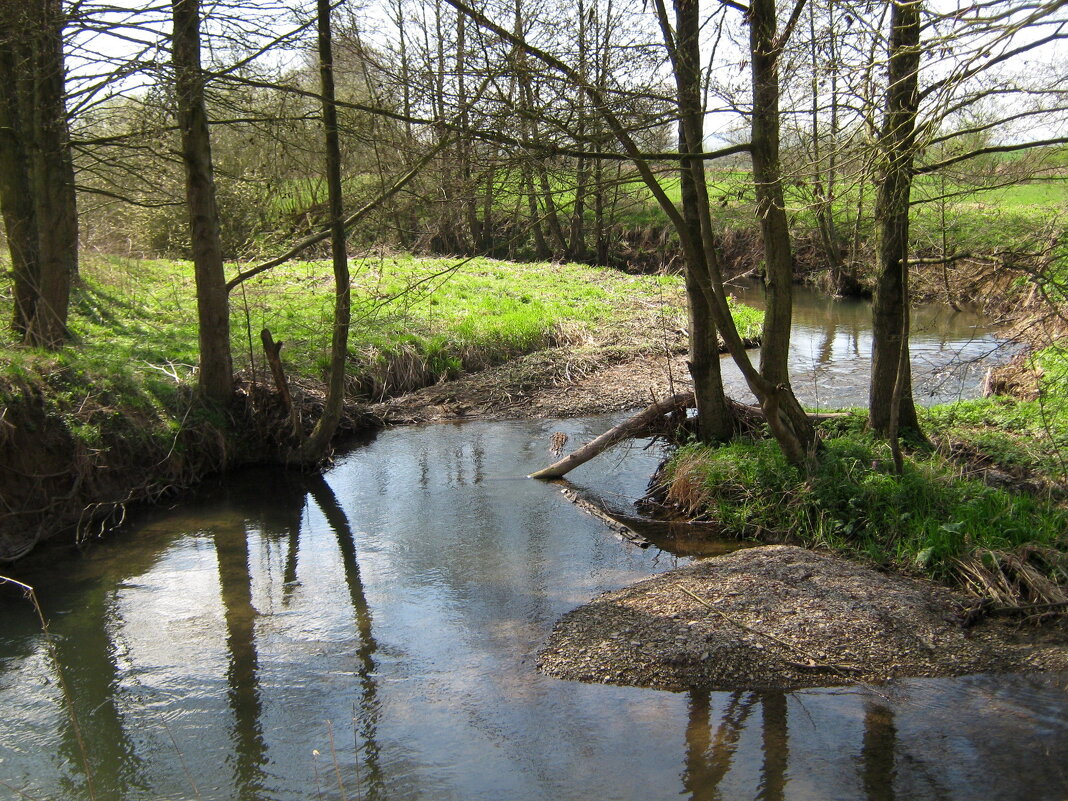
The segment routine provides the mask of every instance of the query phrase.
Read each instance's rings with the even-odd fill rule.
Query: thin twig
[[[861,668],[844,665],[838,665],[822,661],[815,658],[810,654],[796,645],[781,639],[771,634],[754,629],[736,620],[724,612],[715,608],[711,603],[682,586],[684,592],[732,625],[752,634],[766,638],[787,649],[796,652],[809,661],[809,666],[815,666],[825,668],[838,674],[844,678],[851,679],[850,673],[854,674],[864,672]]]

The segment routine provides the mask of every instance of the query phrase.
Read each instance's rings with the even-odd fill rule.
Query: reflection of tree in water
[[[729,770],[740,738],[757,699],[754,694],[738,692],[731,693],[714,736],[712,730],[710,695],[707,691],[693,690],[689,697],[689,720],[686,733],[687,747],[684,777],[684,787],[694,801],[711,801],[720,797],[719,785]]]
[[[862,750],[862,779],[867,801],[892,801],[895,797],[893,785],[895,776],[895,756],[897,735],[893,712],[888,707],[869,701],[865,701],[864,734]]]
[[[235,508],[249,510],[247,519],[222,521],[213,528],[219,575],[220,592],[226,625],[229,662],[227,674],[228,700],[234,719],[233,743],[235,751],[234,770],[239,799],[258,799],[262,797],[265,784],[264,768],[267,762],[267,747],[262,727],[263,703],[259,680],[259,661],[255,634],[258,613],[253,603],[250,555],[248,534],[257,529],[268,543],[287,537],[291,543],[298,539],[305,498],[303,483],[296,475],[277,471],[251,471],[243,482],[234,482],[227,491],[228,501]],[[296,573],[296,551],[290,546],[283,580]]]
[[[239,799],[257,799],[261,797],[264,786],[263,766],[266,762],[266,747],[262,730],[262,703],[258,681],[258,657],[255,640],[256,611],[253,605],[247,535],[243,524],[218,526],[213,534],[218,563],[220,590],[226,623],[229,664],[227,673],[228,699],[234,718],[233,742],[236,754],[234,769]]]
[[[118,648],[109,631],[109,624],[118,617],[113,607],[111,588],[100,583],[82,596],[77,607],[68,614],[57,618],[51,628],[59,664],[63,665],[64,676],[90,764],[94,789],[99,797],[126,797],[135,789],[147,789],[140,772],[143,766],[126,729],[118,706],[119,670],[116,657]],[[76,798],[86,793],[86,783],[81,774],[82,752],[72,724],[65,714],[61,751],[68,763],[79,768],[78,774],[67,777],[66,798]]]
[[[357,556],[354,536],[348,519],[329,484],[320,476],[316,475],[308,479],[308,489],[336,535],[359,637],[357,656],[360,685],[360,697],[354,713],[354,723],[362,740],[366,769],[360,771],[361,785],[367,799],[377,799],[385,796],[377,732],[381,711],[374,675],[375,670],[374,655],[377,649],[372,630],[372,616],[366,599]]]
[[[736,692],[721,695],[727,699],[718,723],[711,719],[710,692],[694,690],[689,695],[689,719],[686,734],[687,748],[683,778],[685,791],[693,801],[711,801],[722,798],[721,785],[732,766],[738,745],[757,702],[761,705],[763,761],[758,785],[754,797],[762,801],[783,801],[788,778],[789,748],[788,694],[779,692],[761,694]],[[893,713],[888,707],[866,700],[863,738],[858,767],[866,801],[893,801],[897,735]],[[847,778],[840,784],[843,788],[848,786]]]
[[[787,694],[780,692],[769,692],[762,697],[762,705],[763,765],[757,798],[763,801],[782,801],[786,783],[786,774],[789,754],[788,743]]]

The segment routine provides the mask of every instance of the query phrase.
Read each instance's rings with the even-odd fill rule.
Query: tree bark
[[[702,205],[707,211],[708,199],[703,160],[699,157],[703,151],[703,110],[701,84],[699,0],[676,0],[675,71],[680,119],[679,132],[680,152],[697,156],[680,161],[681,198],[683,219],[691,237],[699,243],[711,239],[702,230]],[[685,282],[688,302],[689,344],[689,369],[693,380],[698,417],[698,438],[704,442],[721,442],[730,439],[734,432],[733,416],[723,392],[717,329],[702,285],[708,283],[708,247],[699,248],[695,258],[687,261]],[[665,36],[670,38],[670,32],[665,29]]]
[[[792,292],[793,274],[791,244],[782,186],[779,147],[780,114],[779,65],[780,46],[776,39],[776,0],[751,0],[749,16],[753,106],[751,128],[751,153],[758,215],[764,244],[766,308],[761,348],[761,374],[773,385],[789,385],[788,356],[792,315]]]
[[[873,312],[873,352],[869,404],[869,426],[877,434],[888,437],[898,432],[920,434],[920,429],[912,392],[910,360],[908,356],[908,260],[909,208],[915,150],[915,125],[919,102],[918,85],[920,27],[920,3],[892,0],[887,110],[880,138],[883,166],[876,206],[878,233],[878,277]]]
[[[331,0],[317,0],[318,26],[318,47],[322,100],[323,123],[326,154],[326,168],[330,215],[332,264],[335,282],[335,302],[329,384],[323,413],[301,451],[302,460],[310,461],[320,458],[327,450],[340,422],[343,410],[345,381],[345,370],[348,353],[348,338],[351,319],[351,289],[346,248],[342,194],[341,159],[334,80],[330,12]]]
[[[793,258],[782,184],[779,144],[780,132],[779,58],[789,30],[777,33],[776,0],[753,0],[749,7],[750,44],[753,102],[751,129],[751,150],[758,216],[761,226],[765,257],[765,317],[762,337],[760,372],[768,388],[764,396],[757,395],[772,431],[790,461],[800,465],[807,463],[815,441],[815,430],[792,391],[788,368],[792,315]]]
[[[227,403],[233,394],[233,370],[230,342],[228,292],[226,288],[208,123],[204,93],[204,77],[201,64],[199,0],[171,0],[173,25],[172,56],[175,72],[178,117],[186,177],[186,196],[197,296],[200,365],[198,384],[204,396],[217,403]]]
[[[33,194],[38,231],[39,285],[37,303],[29,331],[29,340],[36,345],[55,348],[68,338],[67,321],[71,288],[78,271],[78,227],[74,176],[65,103],[65,73],[63,55],[63,39],[64,15],[61,0],[33,0],[40,27],[31,33],[35,40],[33,71],[33,126],[35,134],[31,162],[31,190]]]
[[[20,96],[25,90],[25,50],[20,48],[16,36],[17,25],[11,9],[4,7],[0,12],[0,191],[7,241],[12,264],[14,303],[12,324],[15,332],[25,338],[29,332],[37,302],[37,278],[39,270],[37,225],[29,174],[27,148],[24,139],[29,129],[23,123],[24,104]]]
[[[14,328],[31,345],[55,349],[68,338],[67,319],[71,288],[78,271],[78,232],[76,197],[65,102],[65,75],[63,53],[64,12],[60,0],[31,0],[20,5],[6,3],[0,6],[0,190],[14,276]]]

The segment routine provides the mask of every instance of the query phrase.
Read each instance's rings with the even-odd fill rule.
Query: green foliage
[[[1068,481],[1068,350],[1062,344],[1043,349],[1032,357],[1032,364],[1041,370],[1038,396],[1033,399],[1023,400],[1001,396],[964,401],[923,410],[922,422],[944,440],[962,444],[975,450],[983,457],[1008,470],[1018,469],[1048,481],[1057,482]]]
[[[353,260],[353,327],[349,367],[356,385],[366,384],[363,375],[377,376],[396,360],[417,361],[417,383],[435,381],[559,343],[603,343],[630,350],[662,346],[661,330],[676,330],[684,321],[682,286],[678,277],[638,276],[578,265],[506,263],[487,259],[455,260],[400,257]],[[10,340],[0,346],[0,380],[5,386],[36,385],[52,398],[59,416],[82,405],[86,397],[102,406],[134,407],[155,414],[176,409],[181,393],[190,385],[198,359],[194,279],[191,265],[178,260],[87,259],[72,299],[70,326],[75,342],[57,353],[31,351]],[[333,287],[329,264],[297,261],[248,282],[233,293],[231,327],[236,369],[264,371],[258,332],[266,326],[285,345],[282,357],[294,377],[323,378],[327,364],[333,311]],[[763,318],[759,312],[738,306],[739,325],[752,334]],[[10,316],[10,295],[0,294],[0,315]],[[83,436],[90,441],[95,432],[85,427]]]
[[[1068,512],[1027,495],[994,488],[961,476],[958,467],[934,454],[919,454],[908,460],[903,475],[895,475],[888,446],[863,433],[850,433],[828,439],[814,474],[806,479],[786,462],[778,448],[769,440],[738,441],[718,448],[691,444],[680,449],[668,465],[669,497],[689,510],[720,522],[739,535],[764,539],[788,539],[809,546],[823,546],[864,556],[882,564],[923,571],[935,577],[948,578],[954,574],[956,560],[978,548],[1008,550],[1029,543],[1066,547]]]

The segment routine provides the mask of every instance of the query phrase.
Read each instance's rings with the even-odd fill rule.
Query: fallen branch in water
[[[602,505],[582,497],[576,490],[565,486],[561,491],[564,496],[581,510],[600,521],[608,528],[622,538],[643,549],[650,547],[651,542],[617,519]]]
[[[534,473],[530,474],[529,478],[548,479],[561,478],[575,468],[594,458],[605,450],[625,439],[636,437],[648,432],[651,425],[664,415],[686,409],[694,404],[694,393],[684,392],[654,403],[636,415],[619,424],[555,463]]]
[[[528,476],[529,478],[546,479],[560,478],[624,439],[646,436],[656,432],[656,423],[665,415],[681,412],[695,405],[694,392],[683,392],[653,404],[592,440],[562,459]],[[764,415],[759,407],[743,404],[727,399],[737,419],[750,421],[763,419]],[[847,417],[849,413],[813,413],[808,416],[815,421]]]

